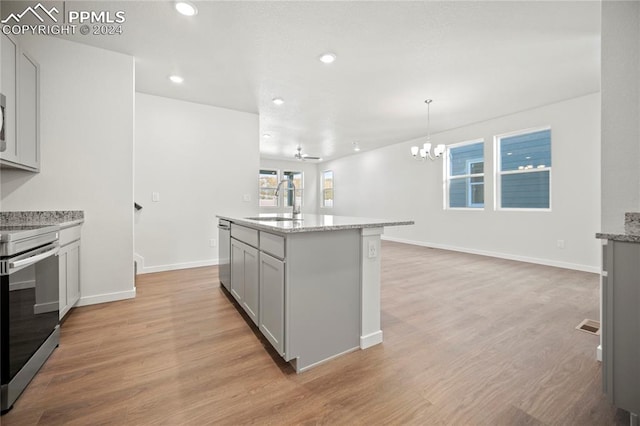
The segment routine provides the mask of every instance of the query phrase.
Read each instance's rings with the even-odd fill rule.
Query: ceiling
[[[195,2],[199,13],[192,18],[177,14],[171,1],[66,2],[76,9],[126,11],[123,36],[72,35],[72,40],[135,56],[136,60],[136,91],[258,114],[261,134],[270,133],[271,139],[261,137],[260,148],[262,156],[292,158],[298,144],[305,153],[330,159],[353,154],[352,145],[356,141],[364,151],[426,135],[426,99],[431,97],[431,134],[598,91],[600,80],[600,2],[534,1],[405,1],[308,1],[215,1]],[[338,59],[330,65],[319,62],[320,54],[333,51]],[[177,85],[167,79],[172,73],[184,76],[184,83]],[[271,102],[274,97],[282,97],[286,103],[278,107]]]

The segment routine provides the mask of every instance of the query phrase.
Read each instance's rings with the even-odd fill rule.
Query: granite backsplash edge
[[[67,222],[84,220],[84,211],[76,210],[63,210],[61,211],[16,211],[0,212],[0,225],[54,225]]]

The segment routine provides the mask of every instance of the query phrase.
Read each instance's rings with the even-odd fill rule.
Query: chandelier
[[[415,159],[425,161],[428,157],[431,161],[442,156],[446,149],[446,146],[443,144],[437,144],[433,149],[433,153],[431,152],[432,146],[430,136],[430,103],[432,102],[431,98],[424,101],[427,105],[427,139],[422,148],[415,146],[411,146],[411,154]]]

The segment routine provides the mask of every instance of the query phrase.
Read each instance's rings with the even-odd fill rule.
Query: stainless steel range
[[[57,346],[59,342],[59,305],[58,236],[59,228],[56,224],[48,226],[0,226],[0,410],[3,414],[7,412]]]

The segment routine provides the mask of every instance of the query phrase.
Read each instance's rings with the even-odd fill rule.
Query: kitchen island
[[[247,218],[220,215],[216,216],[231,223],[230,261],[231,267],[230,293],[280,355],[300,372],[345,353],[358,349],[365,349],[382,342],[382,331],[380,327],[380,237],[385,226],[412,225],[413,221],[386,220],[355,217],[304,214],[296,216],[289,214],[265,214]]]
[[[630,425],[639,425],[640,403],[640,322],[640,312],[637,307],[640,302],[640,261],[640,212],[629,212],[625,214],[624,228],[609,229],[605,232],[597,233],[596,237],[603,240],[601,284],[601,323],[600,346],[602,365],[603,391],[615,406],[630,412]]]

